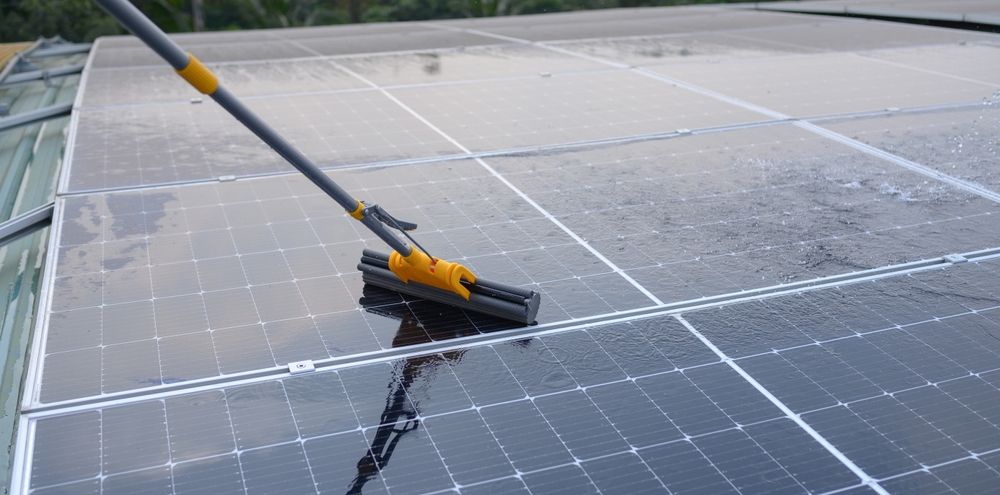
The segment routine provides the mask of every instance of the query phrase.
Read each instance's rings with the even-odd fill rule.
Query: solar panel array
[[[997,36],[911,26],[706,7],[601,11],[517,18],[179,35],[176,39],[219,72],[221,79],[352,193],[420,226],[417,238],[437,257],[460,261],[486,277],[542,292],[539,326],[526,328],[362,285],[356,266],[362,248],[388,249],[215,106],[184,86],[147,50],[127,37],[100,39],[87,69],[55,220],[57,227],[22,424],[20,492],[52,493],[785,493],[988,492],[1000,476],[1000,268],[996,132]],[[316,372],[289,375],[288,364],[310,360]]]

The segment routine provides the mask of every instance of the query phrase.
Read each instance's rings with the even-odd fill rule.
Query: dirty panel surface
[[[709,488],[715,493],[772,493],[777,490],[820,492],[856,484],[858,479],[700,343],[672,316],[610,326],[602,326],[549,336],[237,386],[40,420],[30,485],[40,494],[50,485],[83,483],[100,476],[104,493],[133,493],[137,484],[238,491],[242,482],[250,493],[273,493],[280,488],[302,493],[362,490],[366,493],[425,493],[462,487],[463,492],[507,490],[554,491],[552,484],[580,483],[574,491],[684,492]],[[72,445],[59,440],[68,428],[74,430]],[[636,347],[635,335],[651,338]]]
[[[319,92],[366,88],[364,84],[331,64],[318,60],[285,61],[275,60],[271,61],[230,64],[206,64],[226,87],[239,97],[247,97],[294,93]],[[183,80],[167,65],[153,67],[125,68],[91,70],[83,96],[83,107],[172,102],[187,102],[193,98],[200,98],[212,105],[209,98],[200,94]]]
[[[995,192],[1000,192],[1000,103],[1000,97],[975,108],[908,115],[902,114],[864,119],[857,119],[825,122],[821,125],[837,132],[938,170],[943,173],[981,185]]]
[[[679,89],[668,84],[625,71],[561,74],[545,78],[484,82],[472,85],[391,89],[393,94],[467,148],[473,151],[535,145],[545,145],[673,131],[680,128],[689,129],[767,120],[765,116]]]
[[[195,54],[202,62],[222,62],[268,60],[278,60],[313,56],[313,53],[292,43],[280,40],[266,39],[255,39],[252,43],[233,41],[226,43],[199,44],[191,42],[182,42],[185,50]],[[166,63],[152,50],[143,46],[115,47],[103,47],[98,44],[98,51],[94,54],[92,68],[106,68],[152,66],[162,66]]]
[[[866,56],[904,65],[924,70],[947,74],[1000,87],[1000,64],[984,62],[997,59],[1000,55],[1000,46],[981,44],[966,44],[920,47],[892,50],[877,50],[865,53]]]
[[[303,178],[287,177],[70,198],[66,202],[40,401],[50,402],[277,366],[306,359],[321,359],[510,328],[503,322],[450,310],[430,302],[413,302],[407,307],[397,294],[363,286],[355,267],[365,246],[388,252],[388,248]],[[489,273],[492,280],[540,290],[546,301],[538,317],[542,323],[636,308],[651,304],[643,295],[473,161],[333,173],[333,178],[363,198],[421,226],[421,243],[435,256],[464,263],[475,272]],[[410,329],[397,336],[400,326]]]
[[[780,44],[744,38],[729,32],[710,32],[694,34],[595,39],[576,41],[554,42],[550,45],[606,60],[612,60],[636,66],[664,65],[697,61],[713,61],[717,62],[734,58],[750,58],[799,53],[809,53],[818,51],[811,48]]]
[[[178,103],[83,109],[79,111],[80,126],[73,154],[69,185],[71,191],[146,185],[215,178],[227,175],[243,176],[261,173],[295,171],[284,160],[212,101],[200,104]],[[377,91],[283,96],[246,100],[247,105],[278,130],[320,167],[457,153],[457,148]]]
[[[603,16],[595,12],[576,12],[553,15],[506,17],[438,21],[439,25],[477,30],[491,34],[535,41],[549,41],[573,39],[663,35],[708,31],[751,30],[755,28],[792,26],[808,23],[809,19],[795,16],[725,9],[712,6],[705,7],[693,6],[658,12],[647,9],[621,9]]]
[[[1000,219],[996,203],[928,180],[894,165],[864,155],[791,126],[767,127],[526,157],[490,158],[491,164],[577,234],[664,301],[672,302],[916,260],[994,244]]]
[[[992,95],[1000,86],[1000,82],[989,84],[948,77],[853,54],[835,53],[726,61],[723,70],[716,64],[706,62],[652,67],[655,72],[794,116],[809,116],[879,110],[892,107],[915,107],[979,101]]]
[[[1000,331],[1000,263],[996,259],[898,277],[685,314],[686,319],[739,365],[868,474],[878,479],[892,478],[882,486],[906,492],[941,482],[961,493],[981,493],[980,487],[992,485],[996,473],[976,462],[958,461],[974,455],[990,455],[1000,450]],[[942,466],[931,471],[932,476],[913,477],[908,474],[929,466]]]
[[[472,34],[422,27],[418,24],[399,32],[379,32],[359,34],[352,36],[291,36],[285,40],[312,55],[338,55],[434,49],[496,44],[498,40]],[[277,36],[284,37],[284,31],[278,31]]]

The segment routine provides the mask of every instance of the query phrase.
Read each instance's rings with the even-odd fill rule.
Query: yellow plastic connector
[[[188,63],[186,67],[177,71],[177,73],[202,94],[211,95],[218,89],[218,80],[214,74],[192,54],[188,53]]]
[[[351,216],[357,220],[360,221],[364,218],[364,211],[365,205],[360,201],[358,201],[357,206],[353,211],[349,212],[350,216]]]
[[[391,253],[389,261],[389,268],[403,283],[413,281],[440,289],[452,292],[467,300],[470,296],[470,291],[459,282],[463,280],[470,283],[475,283],[476,277],[470,270],[461,264],[432,258],[415,247],[413,247],[410,255],[405,257],[395,251]]]

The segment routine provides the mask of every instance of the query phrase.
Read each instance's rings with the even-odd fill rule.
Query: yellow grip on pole
[[[214,93],[218,87],[218,80],[214,74],[192,54],[188,53],[188,65],[182,69],[175,71],[196,89],[203,94],[210,95]]]
[[[349,213],[352,217],[360,221],[364,219],[364,211],[365,205],[360,201],[358,201],[357,206],[354,210]]]

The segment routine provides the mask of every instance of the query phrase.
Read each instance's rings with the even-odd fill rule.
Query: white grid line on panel
[[[821,435],[773,394],[764,387],[732,359],[725,354],[686,320],[682,315],[675,315],[675,318],[725,362],[747,382],[751,384],[757,391],[763,395],[826,450],[854,473],[864,483],[882,495],[888,495],[888,492],[843,453]]]

